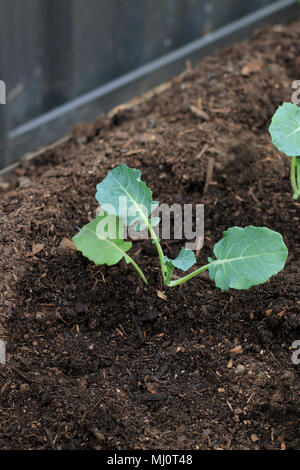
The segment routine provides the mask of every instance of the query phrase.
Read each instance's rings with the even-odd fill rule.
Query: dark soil
[[[7,340],[7,366],[0,366],[0,448],[8,449],[300,449],[300,373],[292,362],[292,342],[300,339],[299,260],[300,251],[299,202],[292,201],[289,177],[289,160],[273,148],[267,131],[271,116],[282,101],[290,101],[293,81],[300,78],[300,22],[259,31],[251,40],[215,54],[168,84],[162,92],[138,103],[132,108],[123,107],[109,116],[102,116],[93,124],[77,126],[69,142],[41,155],[39,160],[18,168],[16,176],[17,187],[2,195],[0,224],[2,281],[0,319],[2,325],[1,336]],[[144,179],[153,190],[155,199],[167,203],[205,203],[205,244],[198,257],[199,265],[206,262],[214,244],[228,227],[250,225],[265,226],[281,232],[289,249],[289,257],[285,270],[264,285],[245,291],[221,292],[208,280],[196,278],[175,290],[161,286],[158,259],[150,241],[136,242],[131,254],[142,267],[151,283],[146,287],[132,269],[123,262],[113,267],[95,266],[66,243],[76,232],[75,226],[84,224],[94,216],[96,208],[95,186],[111,169],[122,162],[140,169]],[[162,243],[168,257],[177,254],[184,241],[172,240]],[[209,178],[208,167],[213,168],[213,179]]]

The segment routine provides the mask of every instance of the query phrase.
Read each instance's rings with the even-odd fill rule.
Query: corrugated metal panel
[[[5,158],[5,135],[8,130],[13,137],[15,129],[42,114],[64,104],[77,97],[117,78],[202,36],[206,33],[231,22],[262,6],[276,2],[276,0],[65,0],[0,0],[0,78],[7,83],[8,103],[0,106],[0,150],[2,154],[0,166],[5,166],[21,154],[20,146]],[[26,145],[23,150],[29,150],[30,146]]]

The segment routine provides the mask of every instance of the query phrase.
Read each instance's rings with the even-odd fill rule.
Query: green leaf
[[[172,261],[173,266],[180,269],[184,271],[186,271],[196,263],[196,258],[194,253],[192,250],[182,247],[179,254],[176,259]]]
[[[224,232],[225,237],[217,243],[214,248],[214,252],[216,260],[209,258],[209,275],[215,282],[216,286],[223,290],[228,290],[229,288],[240,289],[249,289],[251,286],[264,283],[272,276],[276,274],[283,269],[288,255],[288,251],[281,235],[276,232],[264,227],[259,227],[249,226],[245,228],[234,227]]]
[[[290,103],[283,103],[277,110],[273,116],[269,130],[273,143],[279,151],[284,152],[288,156],[292,157],[300,155],[300,109],[297,105]]]
[[[170,259],[166,256],[164,256],[164,263],[167,267],[172,268],[173,266],[172,260]]]
[[[125,226],[129,226],[136,222],[140,223],[142,227],[148,226],[148,220],[151,213],[157,206],[158,203],[152,200],[152,192],[140,178],[141,174],[140,170],[129,168],[126,164],[122,164],[110,171],[103,181],[97,185],[97,189],[96,198],[101,205],[103,205],[106,212],[120,217]]]
[[[131,247],[133,243],[124,241],[124,227],[116,216],[106,214],[97,217],[91,222],[84,226],[76,236],[72,238],[74,244],[82,254],[95,263],[99,265],[104,264],[111,266],[119,262],[124,256],[127,261],[126,253]]]
[[[165,260],[165,264],[168,269],[175,267],[184,271],[186,271],[196,263],[196,260],[195,255],[193,251],[182,247],[179,254],[175,260],[171,260],[166,255],[164,259]]]

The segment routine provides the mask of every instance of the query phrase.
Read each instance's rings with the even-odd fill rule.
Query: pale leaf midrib
[[[148,227],[149,224],[149,220],[148,219],[140,208],[138,203],[137,202],[120,182],[117,178],[116,180],[119,185],[124,191],[129,198],[133,203],[137,209],[142,218]]]
[[[211,264],[219,264],[230,263],[235,261],[244,260],[252,258],[257,258],[266,255],[277,255],[280,253],[284,253],[284,250],[280,250],[280,251],[271,252],[267,252],[261,253],[255,255],[251,255],[243,256],[232,258],[217,260],[212,261]]]

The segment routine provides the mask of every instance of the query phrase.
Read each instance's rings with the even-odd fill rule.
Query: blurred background
[[[177,50],[182,47],[262,8],[279,2],[275,0],[25,0],[0,0],[0,79],[6,83],[6,105],[0,105],[0,167],[5,167],[23,154],[67,134],[76,120],[91,119],[113,107],[121,100],[128,99],[167,78],[164,74],[153,82],[149,79],[139,88],[129,88],[125,94],[114,99],[112,94],[102,105],[93,99],[106,94],[105,90],[99,91],[99,87],[109,84],[113,81]],[[85,98],[94,105],[84,107],[84,112],[73,113],[84,103]],[[66,104],[68,108],[58,108]]]

